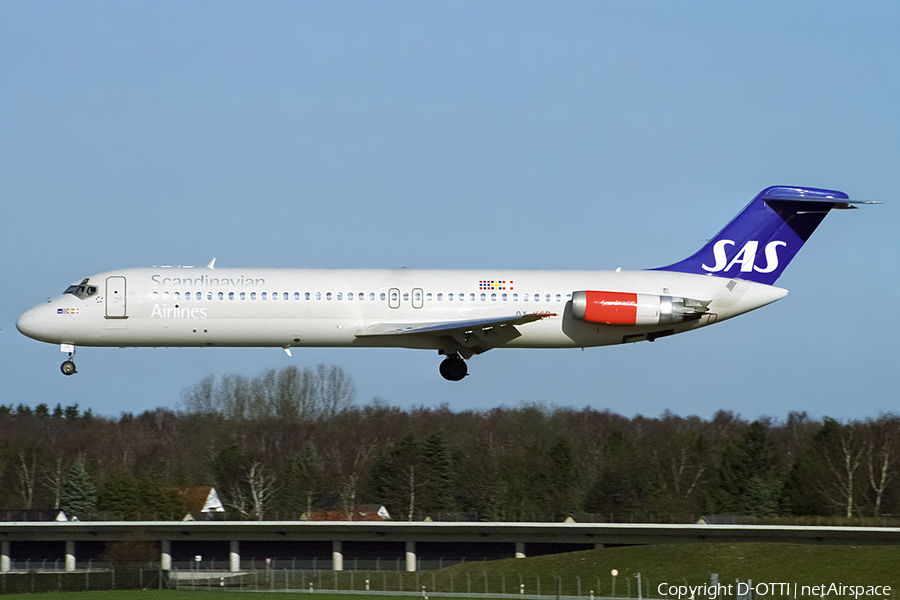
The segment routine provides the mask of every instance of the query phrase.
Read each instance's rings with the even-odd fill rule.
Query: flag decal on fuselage
[[[512,284],[514,283],[513,281],[497,280],[479,280],[479,290],[495,290],[502,291],[513,290]]]

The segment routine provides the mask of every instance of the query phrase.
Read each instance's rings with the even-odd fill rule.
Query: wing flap
[[[423,334],[428,335],[450,335],[454,333],[473,333],[499,327],[521,325],[540,320],[547,317],[556,316],[556,313],[531,313],[531,314],[511,316],[437,322],[399,323],[382,323],[370,325],[356,333],[356,337],[407,335]]]
[[[532,314],[452,321],[408,323],[383,323],[370,325],[356,334],[357,337],[378,336],[427,336],[440,340],[439,345],[442,353],[449,355],[456,353],[464,358],[468,358],[504,344],[522,335],[516,327],[556,315],[556,313],[530,313]]]

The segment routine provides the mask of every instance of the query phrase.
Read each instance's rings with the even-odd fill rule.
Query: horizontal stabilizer
[[[765,197],[766,204],[770,204],[773,201],[806,202],[830,205],[827,209],[857,209],[857,205],[877,205],[883,203],[875,201],[863,201],[839,198],[834,198],[826,197],[826,198],[806,196],[792,196],[781,194],[772,194]]]

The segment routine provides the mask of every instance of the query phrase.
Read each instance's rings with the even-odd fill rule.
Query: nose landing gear
[[[75,353],[75,346],[63,344],[60,349],[64,352],[68,352],[68,359],[62,363],[60,370],[64,375],[69,376],[77,373],[76,366],[73,360]]]
[[[447,381],[459,381],[468,375],[466,362],[458,354],[449,356],[442,361],[440,365],[440,373]]]

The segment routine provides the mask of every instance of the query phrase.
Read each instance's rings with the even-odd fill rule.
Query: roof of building
[[[184,499],[188,514],[195,518],[201,514],[216,513],[224,513],[225,509],[214,487],[208,486],[198,486],[196,487],[184,488],[179,490],[179,495]]]
[[[352,514],[352,518],[349,518],[347,511],[338,509],[332,510],[315,509],[309,514],[304,516],[305,520],[314,521],[381,521],[390,520],[390,515],[383,505],[372,504],[374,505],[360,505]]]

